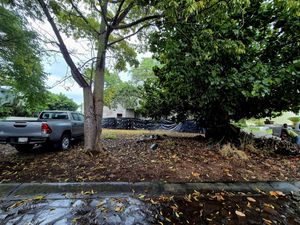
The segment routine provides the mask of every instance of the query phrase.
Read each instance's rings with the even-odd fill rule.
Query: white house
[[[121,105],[118,105],[118,107],[114,109],[114,108],[109,109],[111,108],[104,106],[103,111],[103,118],[110,118],[108,117],[120,118],[124,117],[131,118],[135,118],[136,116],[134,110],[128,109],[123,108]]]

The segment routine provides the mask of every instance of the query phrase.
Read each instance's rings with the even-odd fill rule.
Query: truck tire
[[[66,133],[65,132],[62,136],[59,145],[60,143],[60,149],[63,150],[68,150],[70,148],[71,142],[71,138],[70,134]]]
[[[31,151],[32,150],[34,145],[26,144],[22,145],[16,145],[14,146],[18,152],[22,152],[22,153]]]

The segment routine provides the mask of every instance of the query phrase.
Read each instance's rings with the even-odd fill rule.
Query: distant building
[[[12,105],[16,97],[16,96],[11,90],[11,88],[2,86],[0,88],[0,106],[7,105]]]
[[[104,106],[103,111],[103,118],[112,118],[110,117],[116,118],[120,118],[124,117],[129,118],[135,118],[139,116],[137,115],[136,115],[135,111],[131,109],[126,109],[124,108],[120,105],[119,104],[117,108],[110,108],[106,106]]]

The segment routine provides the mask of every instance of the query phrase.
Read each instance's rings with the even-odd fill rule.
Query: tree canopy
[[[79,106],[71,99],[69,98],[65,95],[61,93],[60,94],[56,94],[49,92],[47,94],[46,100],[43,107],[45,108],[43,109],[54,110],[64,110],[75,111],[77,110]]]
[[[119,105],[127,109],[137,109],[140,95],[140,91],[138,87],[131,81],[125,81],[121,80],[118,74],[114,72],[108,73],[108,71],[105,77],[105,81],[104,104],[110,108],[115,108]]]
[[[163,115],[173,115],[182,120],[190,116],[194,117],[201,125],[212,126],[228,124],[230,120],[237,120],[244,118],[269,116],[274,112],[286,110],[298,111],[300,104],[300,38],[300,1],[272,1],[254,0],[252,1],[222,1],[204,12],[193,14],[177,22],[167,21],[161,24],[160,29],[151,36],[151,50],[155,53],[154,57],[162,64],[162,68],[155,68],[155,74],[158,79],[153,82],[146,82],[145,87],[143,107],[146,114],[152,117],[159,117]]]
[[[154,67],[159,66],[159,65],[158,61],[152,58],[147,58],[147,57],[142,59],[138,67],[132,68],[130,71],[131,78],[132,82],[133,82],[138,85],[142,85],[147,79],[155,78],[155,76],[153,70]]]
[[[36,34],[27,27],[25,21],[13,11],[10,11],[0,5],[0,85],[12,87],[16,92],[21,92],[22,99],[32,105],[42,100],[45,89],[44,85],[45,75],[41,64],[40,53],[40,49]]]

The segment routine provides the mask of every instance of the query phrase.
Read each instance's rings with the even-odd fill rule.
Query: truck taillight
[[[50,134],[52,131],[48,124],[46,123],[42,123],[41,128],[41,132],[44,134]]]

